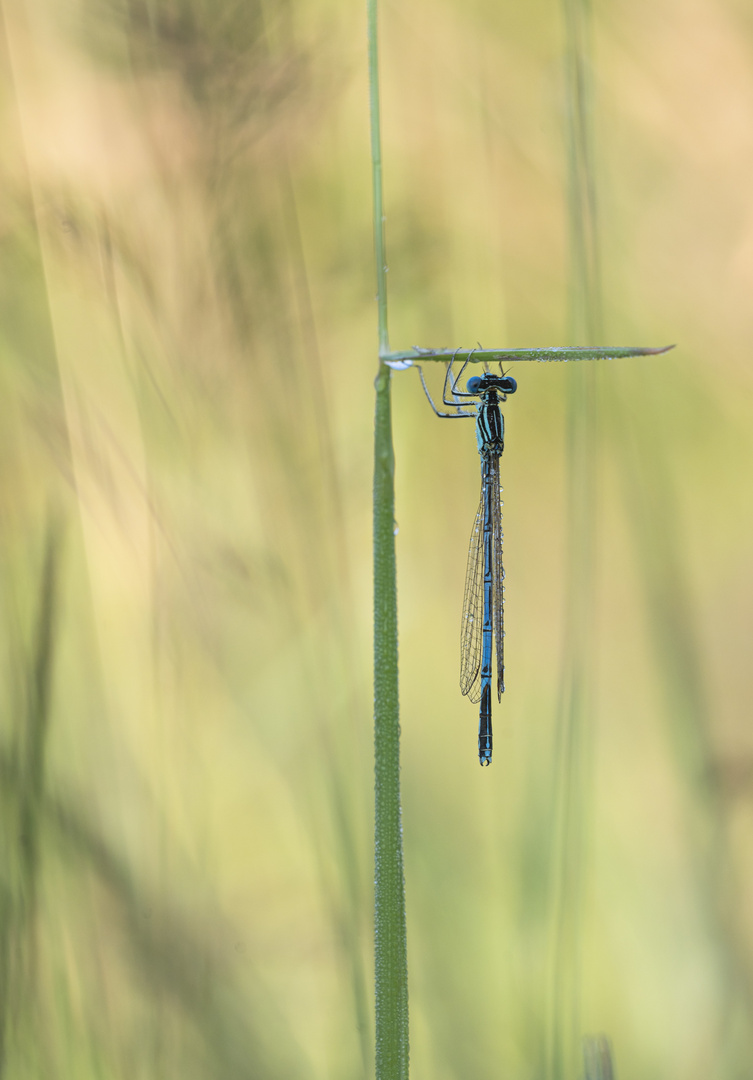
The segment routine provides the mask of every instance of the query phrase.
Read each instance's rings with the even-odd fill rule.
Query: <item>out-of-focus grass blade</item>
[[[19,784],[19,848],[21,859],[24,901],[32,915],[34,911],[39,854],[39,810],[44,788],[45,752],[49,728],[59,576],[58,568],[61,539],[61,529],[57,520],[51,518],[48,523],[39,587],[38,608],[33,647],[29,668],[27,724],[20,737]]]
[[[9,779],[2,802],[3,837],[0,846],[4,857],[0,879],[0,1073],[4,1071],[8,1029],[12,1019],[32,1007],[36,969],[36,929],[42,824],[41,813],[45,782],[45,761],[50,719],[50,705],[54,665],[61,529],[59,520],[52,513],[48,518],[36,599],[36,614],[27,661],[24,706],[15,721],[7,755],[7,771]]]
[[[676,767],[687,789],[686,815],[687,837],[696,888],[718,956],[727,995],[743,998],[747,1015],[753,1015],[753,975],[746,946],[745,915],[738,892],[731,887],[735,879],[735,861],[730,838],[731,823],[723,790],[724,778],[715,758],[713,732],[713,705],[709,695],[697,615],[685,560],[682,532],[664,450],[644,418],[640,437],[631,431],[619,401],[611,400],[616,452],[644,593],[649,625],[665,707],[670,746]],[[725,1000],[720,1006],[720,1039],[731,1003]],[[746,1038],[749,1046],[753,1035],[749,1028]]]
[[[163,998],[176,1005],[203,1041],[208,1076],[226,1076],[235,1080],[280,1080],[311,1075],[311,1070],[290,1028],[274,1005],[274,997],[258,976],[250,1000],[241,994],[231,969],[178,910],[138,884],[133,873],[81,811],[72,797],[48,793],[37,801],[37,821],[44,827],[54,848],[70,857],[72,870],[93,874],[109,896],[120,923],[125,963],[132,966],[156,1003]],[[23,796],[16,767],[7,753],[0,755],[0,775],[4,785]],[[247,964],[243,975],[248,980]]]
[[[596,385],[599,368],[578,366],[568,380],[567,421],[567,546],[564,642],[556,723],[553,795],[552,892],[552,958],[550,996],[548,1080],[568,1080],[575,1074],[581,1030],[584,882],[588,858],[588,822],[592,807],[591,765],[593,737],[592,671],[596,533],[598,435]],[[565,39],[565,74],[564,99],[566,122],[568,232],[569,236],[568,322],[570,338],[592,345],[603,337],[601,263],[592,113],[590,8],[586,0],[563,0]],[[645,355],[666,351],[659,349],[613,351],[598,349],[574,350],[579,359]]]
[[[614,1080],[614,1072],[612,1058],[611,1047],[608,1039],[602,1035],[583,1037],[584,1080]]]

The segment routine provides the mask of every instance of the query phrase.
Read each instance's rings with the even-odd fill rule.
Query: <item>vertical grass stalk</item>
[[[376,1080],[408,1080],[408,1023],[407,958],[400,794],[396,579],[394,534],[394,462],[391,434],[391,406],[388,374],[381,372],[377,380],[374,488],[374,641],[375,747],[375,940]]]
[[[387,322],[386,264],[383,211],[378,69],[377,0],[367,0],[372,173],[380,364],[376,384],[375,445],[373,526],[374,532],[374,670],[375,820],[375,1051],[377,1080],[408,1080],[408,1014],[407,953],[400,792],[396,566],[394,531],[394,461],[391,413],[391,370],[380,357],[389,350]]]

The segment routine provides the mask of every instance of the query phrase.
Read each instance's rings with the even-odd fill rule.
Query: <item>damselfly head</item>
[[[496,375],[487,372],[482,376],[476,376],[469,378],[466,385],[467,393],[482,396],[490,390],[495,390],[504,396],[514,393],[517,388],[516,380],[510,376]]]

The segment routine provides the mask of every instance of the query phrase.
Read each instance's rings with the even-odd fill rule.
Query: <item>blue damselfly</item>
[[[464,392],[458,389],[458,383],[469,361],[470,355],[455,377],[452,372],[452,360],[447,366],[442,399],[443,404],[456,410],[448,413],[438,410],[428,390],[421,368],[417,365],[425,393],[436,415],[442,418],[474,418],[481,465],[481,498],[470,539],[461,625],[461,662],[460,683],[461,693],[480,705],[478,747],[481,766],[490,765],[492,757],[492,661],[493,639],[496,645],[497,696],[499,701],[504,690],[504,585],[501,487],[499,467],[504,445],[504,419],[499,406],[517,387],[516,381],[503,373],[497,376],[486,370],[483,375],[469,378]]]

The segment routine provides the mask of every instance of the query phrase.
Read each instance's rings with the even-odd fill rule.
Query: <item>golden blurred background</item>
[[[0,169],[0,526],[2,669],[0,912],[0,1077],[80,1078],[347,1079],[371,1076],[371,451],[376,342],[364,7],[322,0],[2,0]],[[593,93],[606,344],[679,345],[671,354],[599,365],[598,517],[588,779],[581,793],[588,842],[582,882],[581,1031],[609,1036],[618,1077],[743,1080],[753,1059],[753,660],[753,365],[753,18],[742,0],[622,0],[594,6]],[[478,769],[475,710],[457,689],[459,627],[467,545],[479,494],[478,456],[471,428],[434,418],[412,370],[394,380],[404,804],[413,1076],[418,1080],[544,1077],[552,942],[552,833],[557,709],[567,622],[565,412],[571,365],[517,365],[518,392],[505,408],[507,694],[495,714],[495,765]],[[381,12],[383,124],[392,347],[566,344],[568,279],[563,19],[557,3],[387,2]]]

